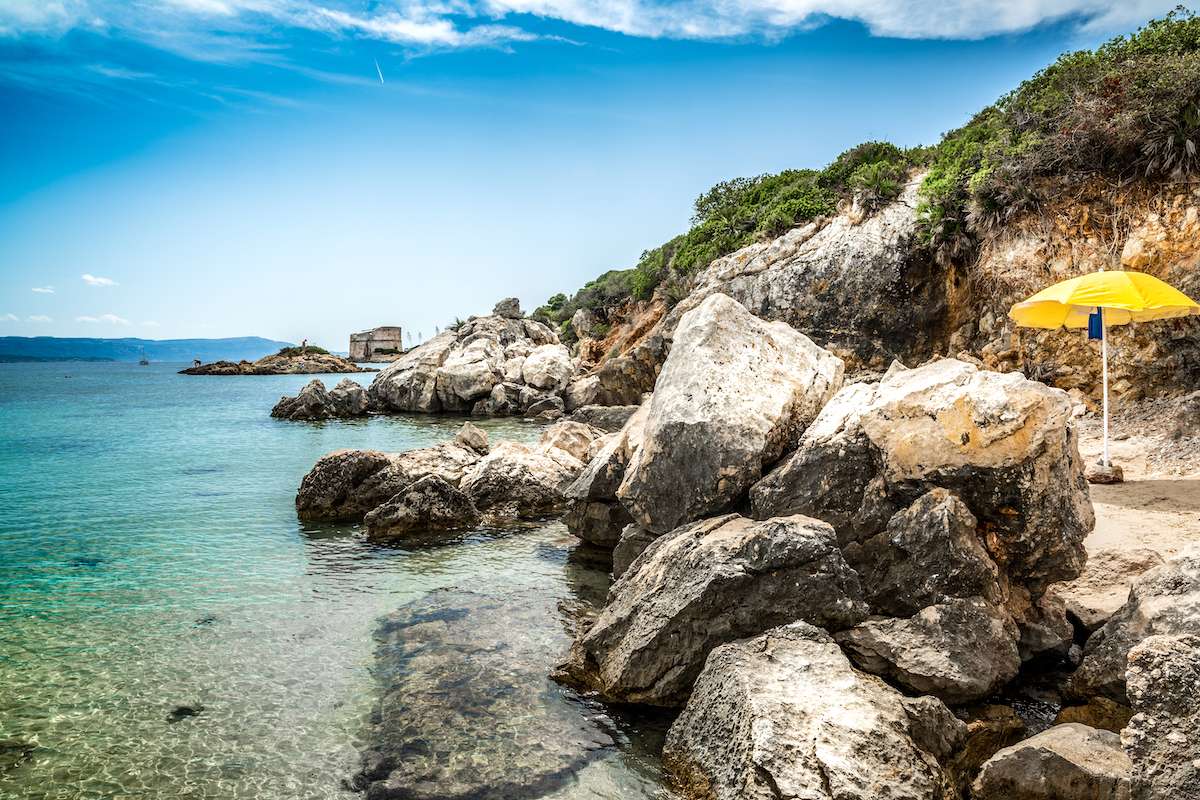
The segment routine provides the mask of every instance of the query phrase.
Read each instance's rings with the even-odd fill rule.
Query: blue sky
[[[719,179],[804,166],[818,167],[860,140],[889,139],[905,146],[931,142],[1066,50],[1090,46],[1174,7],[1168,2],[1076,0],[900,0],[403,0],[0,0],[0,335],[195,337],[254,335],[344,347],[350,331],[395,323],[426,336],[455,317],[487,312],[497,298],[516,294],[530,310],[555,291],[571,292],[606,269],[631,267],[640,253],[686,228],[692,199]]]

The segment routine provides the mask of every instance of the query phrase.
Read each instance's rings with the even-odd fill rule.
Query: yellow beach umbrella
[[[1014,305],[1008,314],[1019,326],[1049,329],[1064,328],[1088,328],[1094,314],[1097,319],[1090,325],[1097,327],[1101,344],[1103,368],[1103,465],[1110,466],[1108,436],[1109,428],[1107,346],[1107,326],[1200,315],[1200,305],[1168,284],[1146,273],[1115,270],[1091,273],[1057,283]]]

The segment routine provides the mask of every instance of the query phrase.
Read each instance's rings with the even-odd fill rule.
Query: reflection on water
[[[539,592],[555,609],[590,603],[603,596],[603,574],[572,565],[561,526],[469,533],[441,545],[402,548],[368,545],[357,527],[298,523],[291,503],[300,479],[319,455],[342,446],[398,450],[430,444],[451,437],[460,419],[376,418],[349,423],[299,424],[269,419],[267,412],[280,395],[298,392],[309,376],[203,378],[174,375],[173,367],[106,364],[0,365],[0,771],[0,798],[350,798],[342,783],[357,770],[375,694],[373,634],[378,618],[439,588]],[[565,798],[654,796],[658,778],[654,759],[661,722],[615,722],[622,746],[589,764],[551,796]],[[493,437],[532,439],[538,429],[519,421],[488,421]]]

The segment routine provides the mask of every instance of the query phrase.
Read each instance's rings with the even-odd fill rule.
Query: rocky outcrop
[[[727,296],[714,294],[680,320],[671,350],[651,396],[641,447],[627,469],[617,496],[636,521],[647,530],[663,533],[690,521],[725,510],[798,440],[800,434],[841,384],[843,363],[785,324],[763,322]]]
[[[312,351],[304,353],[291,353],[300,348],[289,348],[287,353],[277,353],[252,362],[243,360],[239,362],[219,361],[187,368],[178,372],[187,375],[267,375],[378,372],[373,368],[363,368],[344,358],[328,353],[320,353]]]
[[[971,800],[1129,800],[1131,763],[1121,748],[1121,738],[1116,734],[1077,724],[1065,724],[1056,726],[997,753],[984,764],[972,788]]]
[[[623,576],[638,558],[658,537],[634,524],[629,524],[622,530],[612,553],[612,576],[615,581]]]
[[[663,751],[663,763],[689,796],[717,800],[777,800],[784,797],[812,800],[938,800],[946,777],[932,754],[921,749],[914,740],[915,729],[901,694],[877,678],[857,672],[828,634],[806,623],[796,623],[714,649],[682,714],[671,727]]]
[[[611,751],[615,741],[601,714],[595,713],[546,679],[551,657],[565,645],[565,636],[557,621],[556,599],[533,591],[500,598],[453,590],[439,590],[394,612],[381,621],[376,632],[376,660],[372,673],[378,683],[378,701],[369,725],[359,773],[353,782],[372,800],[468,800],[472,798],[541,797],[567,784],[582,767]]]
[[[367,392],[359,383],[347,378],[339,382],[333,390],[327,391],[322,381],[315,379],[309,383],[294,397],[283,396],[270,413],[272,417],[290,420],[323,420],[333,418],[364,416],[368,413],[369,401]]]
[[[472,318],[455,329],[446,331],[405,353],[377,376],[369,390],[372,401],[383,411],[436,413],[444,411],[494,415],[523,414],[530,406],[552,399],[560,401],[573,367],[569,354],[552,330],[540,322],[522,318],[514,302],[502,301],[493,315]]]
[[[1200,634],[1200,550],[1192,549],[1141,575],[1134,583],[1127,601],[1087,642],[1082,663],[1072,676],[1069,688],[1074,696],[1083,698],[1100,695],[1126,704],[1126,667],[1130,651],[1141,641],[1151,636],[1160,635]]]
[[[561,512],[565,499],[563,491],[583,468],[582,462],[564,450],[557,447],[542,448],[509,441],[505,441],[494,446],[462,479],[460,487],[474,502],[479,509],[495,519],[539,519]]]
[[[933,695],[950,704],[961,704],[986,699],[1017,675],[1021,662],[1016,644],[1018,631],[1010,618],[981,599],[954,599],[927,607],[909,619],[886,618],[870,620],[835,636],[856,665],[869,672],[885,677],[913,693]]]
[[[1200,728],[1200,637],[1193,635],[1179,636],[1151,636],[1130,651],[1127,674],[1128,692],[1135,714],[1121,736],[1122,743],[1132,762],[1132,800],[1181,800],[1200,796],[1200,740],[1196,737]]]
[[[369,539],[380,540],[402,538],[410,535],[476,527],[481,522],[481,516],[470,496],[437,475],[428,475],[415,481],[381,505],[368,512],[364,518]]]
[[[1066,610],[1086,631],[1093,632],[1099,628],[1123,606],[1128,599],[1131,586],[1138,577],[1147,571],[1162,564],[1164,559],[1155,551],[1143,548],[1130,549],[1103,549],[1089,554],[1087,563],[1077,579],[1058,585],[1056,590],[1066,603]]]
[[[855,624],[867,614],[856,575],[843,560],[833,530],[826,524],[799,516],[756,522],[731,514],[686,526],[654,541],[610,590],[609,602],[590,629],[578,640],[564,672],[568,679],[613,700],[670,706],[685,700],[710,651],[718,645],[799,619],[836,630]]]
[[[829,521],[837,530],[852,563],[858,563],[857,545],[884,530],[891,518],[929,490],[938,486],[957,495],[976,520],[979,540],[1010,582],[1026,585],[1038,596],[1052,582],[1076,578],[1086,558],[1082,542],[1093,526],[1094,518],[1071,420],[1072,405],[1065,393],[1015,375],[987,372],[965,362],[945,358],[915,369],[894,369],[879,384],[856,384],[839,391],[805,433],[796,452],[754,486],[750,494],[754,516],[762,518],[797,512]]]
[[[465,422],[454,437],[454,444],[473,451],[481,455],[486,455],[490,449],[488,433],[469,422]]]
[[[591,449],[594,442],[605,434],[602,430],[583,423],[566,420],[561,420],[546,429],[539,438],[539,446],[543,449],[556,448],[569,454],[582,463],[587,463],[591,457]]]

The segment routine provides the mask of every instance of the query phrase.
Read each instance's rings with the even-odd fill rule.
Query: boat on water
[[[146,355],[143,347],[140,352],[139,365],[145,366],[150,365],[150,361]]]

